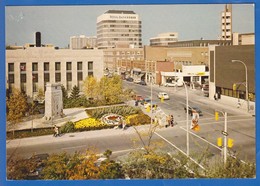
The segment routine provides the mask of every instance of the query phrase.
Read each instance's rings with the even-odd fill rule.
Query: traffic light
[[[233,145],[234,140],[230,138],[228,138],[228,142],[227,146],[230,148],[232,148],[234,144]]]
[[[235,82],[233,85],[233,89],[235,92],[237,88]]]
[[[215,120],[218,121],[219,119],[219,112],[215,111]]]
[[[220,136],[217,140],[217,144],[220,148],[222,145],[222,138]]]

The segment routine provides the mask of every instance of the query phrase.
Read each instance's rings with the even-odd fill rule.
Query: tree
[[[79,95],[80,91],[78,87],[79,86],[74,85],[76,86],[73,86],[71,94],[69,98],[72,99],[76,100],[77,99],[80,97],[80,93]]]
[[[10,159],[7,164],[7,178],[11,180],[23,180],[28,179],[28,175],[33,171],[35,170],[37,166],[37,162],[36,159],[31,158],[29,159],[24,159],[12,158],[14,159]]]
[[[99,83],[93,76],[89,76],[85,79],[84,84],[84,92],[87,98],[97,99],[100,93],[99,88]]]
[[[40,88],[38,91],[38,93],[36,97],[36,98],[39,103],[43,103],[43,102],[45,99],[45,94],[43,90],[43,89]]]
[[[120,76],[116,75],[111,77],[106,77],[106,76],[101,79],[100,84],[100,88],[102,97],[106,105],[107,104],[111,104],[120,103],[122,100],[122,95],[123,91],[122,86],[122,81]]]
[[[13,128],[13,134],[14,136],[15,125],[19,122],[20,122],[23,116],[24,116],[27,109],[27,102],[25,97],[19,90],[14,88],[11,94],[9,100],[8,98],[6,103],[7,105],[7,120],[9,123]]]

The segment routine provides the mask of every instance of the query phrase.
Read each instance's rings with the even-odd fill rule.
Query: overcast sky
[[[156,36],[160,33],[169,32],[178,32],[180,41],[184,40],[209,39],[218,39],[221,34],[221,13],[224,9],[225,4],[205,4],[203,5],[196,4],[192,5],[130,5],[88,6],[33,6],[27,7],[23,6],[19,6],[6,7],[6,45],[23,45],[26,43],[34,43],[34,34],[37,30],[41,32],[43,44],[54,44],[55,46],[64,47],[68,46],[70,36],[79,35],[96,36],[96,21],[98,16],[104,13],[108,10],[132,10],[139,15],[142,25],[142,36],[143,44],[149,45],[149,39]],[[253,33],[255,28],[254,25],[255,20],[254,16],[254,8],[253,4],[237,4],[232,6],[233,12],[233,32],[246,33]]]

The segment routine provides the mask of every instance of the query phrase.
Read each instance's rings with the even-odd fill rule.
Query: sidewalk
[[[61,126],[67,122],[70,121],[74,122],[88,117],[85,110],[87,109],[85,108],[72,108],[68,109],[64,109],[63,111],[65,115],[65,117],[61,118],[57,118],[52,121],[46,121],[43,119],[43,115],[40,117],[36,118],[32,120],[32,119],[25,121],[21,122],[15,126],[16,130],[19,130],[35,128],[44,128],[51,127],[54,125]],[[13,128],[7,126],[7,129],[5,130],[9,131],[13,130]]]

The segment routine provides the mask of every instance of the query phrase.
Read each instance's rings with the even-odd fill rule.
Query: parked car
[[[159,99],[163,98],[165,100],[169,100],[170,99],[169,95],[165,92],[159,92],[157,96]]]
[[[193,106],[188,106],[188,112],[192,117],[192,112],[193,110],[197,112],[199,115],[200,116],[202,116],[203,115],[201,110],[197,107]],[[186,106],[185,105],[184,108],[186,114],[187,112]]]
[[[129,77],[125,79],[127,80],[125,81],[133,82],[133,78]]]
[[[134,101],[135,99],[136,101],[140,102],[145,99],[142,97],[144,96],[139,95],[135,95]]]
[[[142,81],[139,79],[134,79],[133,82],[136,83],[140,83]]]
[[[168,82],[163,85],[166,87],[173,87],[177,86],[177,83],[172,83]]]
[[[147,85],[145,81],[141,80],[143,81],[141,81],[138,83],[137,84],[143,85]]]
[[[140,102],[142,106],[143,105],[146,104],[152,101],[151,100],[151,99],[147,97],[148,98],[145,98]]]

